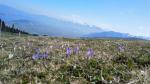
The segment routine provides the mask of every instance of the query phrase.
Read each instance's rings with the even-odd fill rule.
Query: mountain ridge
[[[93,38],[100,37],[98,38],[103,37],[107,38],[108,37],[112,37],[113,39],[117,34],[119,38],[124,38],[125,33],[121,33],[112,31],[107,31],[99,27],[95,26],[96,25],[91,26],[87,24],[84,24],[74,23],[70,21],[66,21],[61,19],[50,17],[45,16],[43,15],[39,15],[27,13],[23,11],[19,10],[16,9],[8,6],[2,5],[0,3],[0,18],[4,20],[10,25],[14,24],[14,25],[22,30],[26,31],[32,34],[33,33],[35,34],[46,35],[60,37],[69,37],[71,38],[76,37],[78,38],[87,36],[91,38],[92,36]],[[130,37],[132,36],[126,35],[126,37]],[[99,34],[96,35],[97,31]]]
[[[51,35],[54,36],[71,37],[79,37],[85,34],[89,33],[93,33],[97,31],[102,32],[100,31],[105,31],[103,30],[102,29],[95,26],[90,27],[89,25],[82,25],[80,24],[67,21],[65,21],[54,18],[41,15],[35,15],[19,11],[19,10],[2,5],[0,5],[0,9],[3,9],[0,13],[6,14],[4,15],[0,15],[0,18],[4,19],[7,23],[12,24],[10,25],[14,24],[18,27],[31,33],[43,34],[47,34],[51,36]],[[7,14],[8,13],[10,14]]]

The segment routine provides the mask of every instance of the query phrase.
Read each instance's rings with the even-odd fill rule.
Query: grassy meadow
[[[150,84],[150,41],[142,40],[133,40],[111,39],[73,39],[59,38],[39,36],[30,36],[24,35],[18,36],[18,34],[12,34],[2,33],[0,40],[0,84]]]

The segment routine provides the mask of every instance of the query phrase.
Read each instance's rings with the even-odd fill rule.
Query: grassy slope
[[[55,38],[41,37],[37,37],[22,35],[20,37],[16,34],[3,33],[0,39],[0,82],[8,84],[13,83],[13,84],[20,83],[26,84],[27,83],[50,83],[55,84],[70,83],[80,84],[93,83],[106,83],[121,84],[128,83],[143,84],[141,83],[149,84],[150,82],[150,41],[138,41],[112,40],[106,39],[100,40],[89,40],[73,39]],[[43,58],[35,60],[32,60],[32,55],[36,53],[34,48],[40,48],[40,52],[42,53],[48,50],[49,54],[48,58]],[[70,58],[66,58],[66,51],[67,45],[73,49],[76,45],[76,44],[80,44],[80,49],[79,54],[72,54]],[[86,53],[88,48],[93,48],[94,52],[94,56],[88,59]],[[119,52],[118,45],[119,44],[123,46],[123,50]]]

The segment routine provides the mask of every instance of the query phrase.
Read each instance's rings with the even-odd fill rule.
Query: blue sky
[[[80,22],[78,23],[84,24],[86,23],[92,25],[96,25],[102,28],[107,30],[111,30],[120,32],[129,33],[133,35],[148,36],[150,37],[150,0],[0,0],[0,3],[25,11],[32,13],[45,15],[47,16],[60,18],[71,21],[76,22]]]

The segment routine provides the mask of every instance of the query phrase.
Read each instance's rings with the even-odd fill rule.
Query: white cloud
[[[85,22],[87,21],[82,17],[78,15],[74,14],[70,15],[66,15],[60,16],[62,19],[70,21],[76,23],[85,24],[89,22]]]
[[[97,26],[104,28],[109,29],[115,26],[111,24],[107,24],[103,23],[104,24],[100,24]]]

